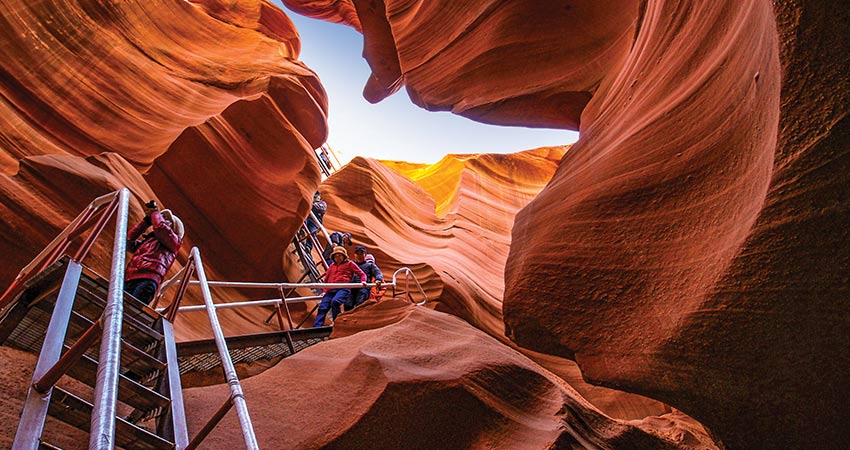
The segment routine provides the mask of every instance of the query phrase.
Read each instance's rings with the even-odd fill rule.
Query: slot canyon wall
[[[95,197],[127,185],[132,191],[131,222],[142,218],[141,204],[154,197],[181,216],[189,230],[177,261],[185,261],[191,246],[199,244],[210,279],[281,280],[280,256],[309,208],[309,199],[321,180],[312,149],[324,143],[327,135],[327,98],[317,76],[297,59],[301,44],[292,23],[282,11],[265,1],[235,3],[166,1],[147,2],[49,1],[30,3],[0,2],[0,121],[0,254],[5,255],[0,284],[7,286],[20,269]],[[111,225],[87,262],[101,273],[108,273]],[[234,333],[258,322],[262,311],[234,312],[224,326]],[[197,327],[184,326],[177,332],[184,338],[208,334],[204,316],[198,315]],[[241,293],[219,292],[223,300],[244,298]],[[199,294],[190,291],[187,303],[200,303]]]
[[[582,137],[562,161],[550,185],[518,215],[505,274],[504,316],[509,335],[522,346],[575,359],[590,380],[663,400],[703,421],[727,448],[845,448],[850,442],[844,399],[850,398],[847,349],[850,342],[848,208],[848,35],[842,31],[850,16],[850,5],[813,1],[685,2],[660,0],[607,2],[385,1],[284,1],[305,15],[350,25],[364,33],[364,55],[373,70],[363,95],[375,102],[405,86],[413,102],[429,110],[446,110],[488,123],[579,128]]]
[[[850,6],[823,2],[546,1],[286,1],[299,13],[352,26],[364,34],[364,55],[373,70],[363,94],[376,102],[405,86],[415,104],[493,124],[580,129],[582,137],[558,164],[562,149],[539,150],[518,155],[446,159],[436,170],[457,176],[448,185],[419,166],[358,159],[322,186],[338,216],[329,215],[327,226],[355,231],[388,269],[410,264],[445,310],[504,340],[503,331],[531,357],[562,377],[559,358],[573,358],[591,382],[656,398],[700,420],[726,448],[846,448],[850,441],[843,401],[849,397],[848,250],[848,38],[842,27],[850,21]],[[298,61],[299,38],[287,16],[266,1],[87,1],[0,2],[0,254],[5,255],[0,280],[4,286],[91,198],[126,185],[135,193],[131,220],[141,217],[141,202],[156,197],[191,224],[179,261],[194,244],[202,247],[210,278],[277,280],[282,276],[281,258],[321,179],[312,152],[327,137],[327,99],[315,73]],[[317,401],[344,423],[330,436],[316,436],[318,414],[287,423],[306,444],[346,449],[383,431],[387,408],[403,398],[433,413],[450,401],[481,414],[429,417],[435,427],[477,419],[492,429],[450,430],[465,446],[495,446],[494,436],[540,448],[712,448],[699,427],[677,413],[628,422],[608,417],[539,365],[449,315],[386,302],[341,317],[338,337],[245,381],[249,398],[271,398],[293,392],[302,400],[344,384],[350,391]],[[187,392],[194,426],[209,417],[221,385]],[[257,331],[265,310],[222,317],[226,334]],[[178,331],[184,340],[205,335],[204,319],[184,321]],[[461,244],[478,233],[487,241],[454,266]],[[503,176],[520,167],[540,172],[507,187]],[[502,196],[491,218],[469,204],[470,197],[486,203]],[[457,359],[442,362],[420,349],[436,346]],[[632,415],[659,408],[657,403],[634,400]],[[406,443],[384,434],[374,448],[393,448]],[[475,261],[499,257],[477,280]],[[283,423],[279,407],[264,416],[265,423]],[[221,301],[243,299],[243,292],[219,295]],[[437,330],[450,330],[458,339],[449,343]],[[105,274],[106,257],[91,260]],[[474,173],[486,174],[477,185],[467,179]],[[347,415],[361,394],[368,400]],[[514,398],[519,387],[535,392]],[[93,255],[110,253],[106,242]],[[393,196],[405,196],[406,210]]]

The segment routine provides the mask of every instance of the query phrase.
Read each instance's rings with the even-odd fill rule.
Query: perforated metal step
[[[230,337],[226,339],[229,352],[234,364],[250,363],[260,360],[269,360],[280,357],[285,358],[306,348],[328,339],[333,327],[322,327],[309,329],[261,333]],[[181,375],[196,372],[203,373],[221,366],[221,361],[214,339],[194,341],[178,343],[177,348],[180,371]],[[287,341],[287,334],[291,337],[294,348],[290,349]]]

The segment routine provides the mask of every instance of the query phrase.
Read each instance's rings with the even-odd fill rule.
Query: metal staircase
[[[89,449],[195,449],[234,405],[247,450],[259,449],[234,364],[248,363],[261,359],[283,358],[329,338],[333,327],[302,329],[294,323],[287,304],[318,300],[322,296],[292,297],[295,288],[361,288],[360,283],[266,283],[207,281],[199,249],[192,248],[186,265],[170,280],[162,284],[158,297],[150,307],[124,292],[123,285],[130,192],[126,188],[97,198],[77,217],[21,272],[0,299],[0,344],[39,355],[13,443],[13,450],[57,449],[43,438],[47,415],[89,433]],[[231,392],[222,406],[190,442],[188,434],[182,395],[181,374],[220,369]],[[280,330],[225,338],[219,323],[216,309],[271,306]],[[200,310],[207,312],[214,339],[176,344],[173,331],[177,314]],[[110,275],[108,279],[81,264],[110,218],[116,218]],[[392,289],[392,297],[405,296],[418,306],[428,301],[424,291],[408,267],[395,271],[392,282],[382,285]],[[229,303],[213,303],[210,288],[273,289],[280,298]],[[200,286],[204,305],[180,306],[183,296],[191,285]],[[169,287],[177,287],[172,301],[167,307],[156,309],[156,304]],[[75,390],[72,383],[57,384],[65,375],[90,388]],[[411,295],[411,278],[423,300],[417,304]],[[79,244],[75,252],[68,251],[75,244]]]
[[[171,324],[155,311],[123,291],[123,273],[129,192],[125,189],[97,199],[28,266],[0,299],[0,343],[39,355],[15,437],[13,449],[55,448],[42,439],[47,415],[90,433],[89,448],[175,449],[185,447],[188,442],[177,361],[176,345]],[[80,263],[111,216],[116,216],[116,235],[113,251],[111,283]],[[66,375],[91,388],[76,392],[56,384]],[[90,228],[94,228],[73,257],[63,256],[73,242]]]
[[[62,355],[51,370],[35,372],[26,407],[19,426],[14,448],[36,448],[19,440],[25,439],[41,441],[40,430],[43,426],[44,402],[47,406],[46,414],[85,431],[89,430],[94,402],[83,393],[72,392],[54,385],[63,374],[96,389],[100,345],[101,317],[106,306],[109,282],[65,256],[30,280],[0,324],[0,343],[21,350],[42,354],[38,364],[43,367],[48,363],[41,363],[46,355],[60,349]],[[179,441],[186,443],[186,429],[182,403],[180,380],[176,362],[176,346],[170,324],[157,313],[127,294],[123,297],[124,315],[119,362],[117,400],[129,414],[116,417],[114,443],[120,447],[138,449],[173,449]],[[70,310],[63,303],[70,297],[61,293],[63,286],[67,286],[68,273],[74,278],[79,274],[78,289]],[[62,333],[50,329],[54,312],[68,318],[64,338],[53,339]]]

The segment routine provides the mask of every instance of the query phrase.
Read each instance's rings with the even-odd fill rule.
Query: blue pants
[[[354,308],[358,306],[363,303],[370,298],[371,292],[371,288],[356,288],[351,290],[351,296],[352,300],[351,305],[346,308],[346,311]]]
[[[312,217],[308,217],[305,223],[307,230],[311,234],[319,229],[318,225],[313,221]],[[304,242],[305,249],[308,254],[312,251],[313,245],[312,239],[308,237]]]
[[[150,279],[142,278],[138,279],[134,279],[125,281],[124,290],[143,303],[150,303],[156,293],[158,286],[156,282]]]
[[[340,288],[327,291],[320,302],[316,318],[313,325],[315,327],[320,327],[324,325],[325,319],[328,312],[330,310],[332,314],[332,319],[336,319],[342,305],[350,305],[351,290],[347,288]]]

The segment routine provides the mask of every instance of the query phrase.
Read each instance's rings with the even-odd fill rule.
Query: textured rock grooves
[[[315,74],[296,59],[300,43],[289,17],[268,2],[259,1],[230,2],[205,1],[198,5],[181,1],[116,3],[47,1],[33,3],[3,2],[0,89],[0,166],[5,174],[0,179],[3,202],[0,212],[0,254],[6,255],[0,281],[3,286],[78,212],[95,196],[125,185],[132,189],[138,201],[156,198],[179,214],[189,227],[181,261],[194,243],[201,244],[209,278],[280,280],[280,254],[309,207],[308,200],[320,181],[312,150],[326,140],[326,96]],[[93,252],[92,264],[104,272],[110,246],[104,243]],[[258,323],[250,311],[246,320],[225,321],[232,331],[248,331]],[[179,328],[183,338],[203,334],[205,318]],[[141,217],[139,203],[133,204],[131,221]],[[222,299],[239,298],[239,294],[222,293]],[[136,169],[148,172],[143,179]]]
[[[512,155],[449,155],[434,166],[387,162],[358,158],[325,182],[321,189],[328,199],[329,211],[325,225],[331,230],[345,230],[353,233],[355,240],[373,250],[382,270],[390,274],[401,266],[412,267],[431,298],[439,298],[443,307],[495,336],[504,336],[504,327],[501,315],[501,298],[503,290],[503,271],[510,243],[510,231],[516,211],[527,204],[548,181],[566,148],[543,148]]]
[[[463,318],[497,339],[511,345],[505,338],[501,308],[502,278],[510,242],[510,231],[516,211],[528,203],[550,178],[566,148],[557,147],[532,150],[511,155],[450,155],[433,165],[415,164],[357,158],[327,181],[321,188],[329,206],[324,224],[331,230],[344,230],[352,233],[356,243],[364,243],[375,255],[387,278],[399,267],[411,267],[427,292],[430,299],[437,299],[436,308]],[[637,419],[670,411],[665,405],[637,396],[587,385],[575,364],[561,358],[526,351],[526,355],[566,380],[589,401],[614,418]],[[342,315],[336,324],[357,329],[364,320],[368,323],[384,323],[382,318]]]
[[[442,311],[461,316],[489,336],[446,314],[391,302],[372,304],[339,318],[338,339],[316,346],[245,382],[262,440],[273,448],[281,435],[302,447],[352,448],[367,440],[377,448],[415,447],[434,441],[462,447],[653,448],[713,447],[699,427],[678,412],[631,422],[615,421],[659,406],[636,399],[634,410],[613,412],[625,397],[581,391],[608,415],[579,397],[557,377],[498,341],[505,331],[539,363],[571,382],[578,373],[561,358],[573,358],[592,382],[656,398],[700,420],[727,449],[849,448],[850,361],[850,279],[850,123],[850,36],[844,31],[850,15],[847,2],[624,1],[287,0],[298,12],[351,26],[364,33],[364,54],[373,71],[363,93],[376,102],[405,86],[415,104],[495,124],[579,128],[583,136],[558,163],[562,149],[543,149],[510,156],[453,156],[432,167],[358,159],[323,186],[335,212],[326,219],[331,228],[348,229],[373,249],[387,271],[411,264]],[[94,196],[128,185],[139,201],[157,197],[190,224],[184,253],[196,242],[203,248],[210,278],[279,280],[285,245],[306,213],[320,177],[311,150],[326,139],[326,97],[314,73],[296,60],[300,44],[289,20],[266,1],[87,1],[0,2],[0,248],[3,286]],[[188,394],[194,429],[220,404],[223,386],[210,386]],[[227,334],[257,331],[263,310],[221,315]],[[183,339],[205,335],[205,318],[186,317],[177,329]],[[232,423],[217,430],[214,449],[238,446]],[[105,273],[108,244],[99,244],[90,263]],[[12,352],[3,353],[4,366],[20,359]],[[233,293],[217,296],[221,301],[245,298]],[[142,216],[138,201],[132,207],[132,220]]]
[[[374,317],[395,318],[394,322],[370,331],[363,326],[356,333],[321,344],[285,360],[272,369],[242,382],[253,416],[272,426],[257,428],[261,448],[391,449],[412,448],[464,449],[469,448],[549,448],[580,449],[587,445],[607,447],[612,444],[634,449],[698,447],[707,445],[698,425],[674,414],[629,424],[613,421],[582,400],[568,385],[523,356],[453,316],[413,306],[401,300],[389,300],[354,311],[348,318],[362,317],[365,322]],[[208,399],[226,398],[227,387],[221,385],[189,390],[186,400],[191,434],[220,406]],[[230,413],[205,442],[212,448],[236,448],[242,446],[235,415]]]
[[[662,0],[607,2],[402,1],[398,0],[330,2],[286,0],[308,14],[343,22],[353,6],[359,19],[348,23],[364,32],[364,54],[374,71],[364,95],[374,101],[396,90],[402,80],[415,103],[432,110],[447,110],[493,124],[580,126],[582,137],[561,163],[551,183],[518,215],[506,268],[505,320],[513,338],[521,345],[576,359],[587,377],[599,383],[649,395],[685,411],[707,424],[728,448],[846,448],[850,443],[849,415],[843,404],[850,395],[848,306],[850,184],[848,167],[849,39],[842,26],[850,17],[850,5],[827,2],[685,2]]]

